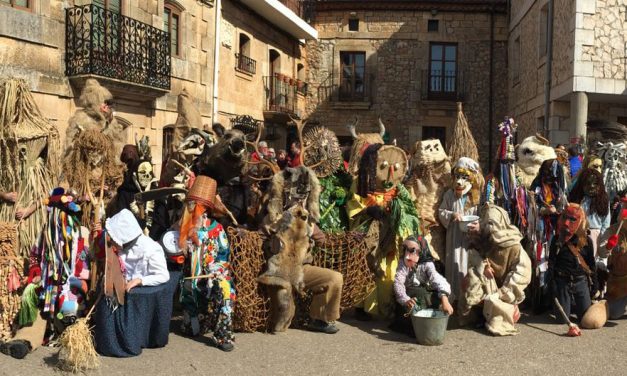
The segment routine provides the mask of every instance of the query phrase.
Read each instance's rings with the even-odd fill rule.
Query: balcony
[[[329,75],[321,84],[317,89],[318,101],[328,101],[334,109],[358,110],[359,109],[369,109],[373,99],[375,83],[374,74],[366,74],[364,78],[360,80],[339,80],[340,84],[335,83],[334,75]]]
[[[235,54],[236,62],[236,69],[243,72],[253,75],[256,73],[256,61],[245,55],[238,53]]]
[[[129,91],[153,97],[162,95],[170,89],[170,76],[171,66],[169,33],[115,12],[109,11],[98,6],[92,4],[66,9],[66,75],[79,83],[90,77],[101,79],[109,84],[118,87],[120,92]]]
[[[465,87],[464,72],[460,70],[456,71],[452,71],[422,70],[422,85],[421,92],[422,100],[447,101],[457,102],[458,101],[463,101],[465,96]]]
[[[290,116],[298,116],[297,96],[298,86],[294,84],[294,79],[278,74],[274,76],[263,76],[265,97],[264,118],[277,118],[286,119]]]

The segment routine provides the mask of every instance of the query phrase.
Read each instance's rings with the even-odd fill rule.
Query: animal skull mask
[[[136,179],[138,184],[142,190],[146,190],[154,179],[153,168],[149,161],[145,161],[140,163],[135,174]]]
[[[396,186],[403,181],[403,179],[407,171],[408,163],[406,154],[402,149],[395,146],[388,145],[383,147],[378,151],[376,174],[376,186],[377,190],[388,190]]]

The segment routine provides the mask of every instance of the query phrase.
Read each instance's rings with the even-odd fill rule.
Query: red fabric
[[[33,265],[30,267],[29,274],[27,281],[27,284],[30,284],[35,277],[41,277],[41,269],[39,265]]]
[[[289,161],[288,166],[293,168],[301,165],[301,161],[300,154],[297,155]]]

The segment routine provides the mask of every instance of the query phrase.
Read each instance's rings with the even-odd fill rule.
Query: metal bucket
[[[431,309],[424,309],[411,314],[411,318],[414,331],[418,343],[422,345],[434,346],[441,345],[443,342],[448,323],[449,316],[445,313],[443,311]]]

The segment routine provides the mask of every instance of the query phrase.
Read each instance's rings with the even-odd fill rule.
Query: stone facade
[[[430,43],[453,43],[457,45],[458,88],[464,105],[464,110],[479,146],[482,164],[485,168],[498,143],[496,125],[507,113],[507,19],[505,14],[499,13],[494,14],[492,125],[489,118],[490,94],[490,14],[485,12],[440,11],[402,10],[386,9],[362,10],[357,1],[353,9],[333,10],[318,10],[312,23],[319,33],[319,40],[307,43],[308,79],[311,88],[307,104],[307,116],[334,130],[343,141],[350,138],[346,125],[359,117],[358,132],[371,132],[377,129],[377,118],[381,117],[390,135],[390,141],[396,139],[398,145],[410,149],[416,141],[422,139],[424,127],[443,127],[448,143],[451,139],[453,126],[456,120],[456,99],[444,100],[430,99],[427,91],[430,53]],[[366,96],[362,101],[341,101],[338,97],[341,73],[340,56],[341,51],[360,51],[365,53]],[[348,31],[349,19],[359,19],[359,32]],[[438,31],[427,31],[429,19],[438,22]],[[489,135],[492,127],[492,152]]]
[[[624,0],[554,0],[553,33],[553,48],[550,89],[548,130],[543,128],[545,113],[545,83],[547,56],[541,56],[540,46],[546,36],[543,20],[548,8],[549,0],[526,0],[511,2],[511,14],[508,43],[510,60],[520,58],[520,79],[515,81],[514,72],[510,70],[509,87],[509,107],[520,126],[519,137],[525,137],[541,131],[555,144],[560,143],[580,142],[580,138],[585,136],[585,123],[587,119],[598,118],[613,121],[624,121],[622,96],[625,92],[625,78],[627,25]],[[517,42],[521,50],[516,51]]]

